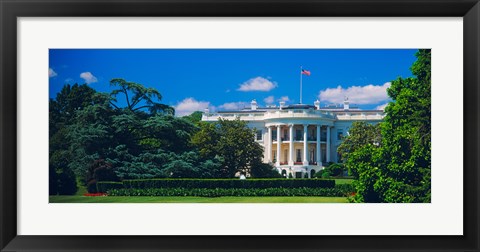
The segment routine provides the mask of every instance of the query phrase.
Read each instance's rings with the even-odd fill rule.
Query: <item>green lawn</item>
[[[215,198],[197,197],[148,197],[112,196],[99,197],[83,196],[73,195],[75,196],[49,196],[49,203],[347,203],[347,199],[344,197],[219,197]]]
[[[354,180],[355,179],[350,179],[346,178],[348,179],[335,179],[335,183],[336,185],[343,184],[351,184]]]

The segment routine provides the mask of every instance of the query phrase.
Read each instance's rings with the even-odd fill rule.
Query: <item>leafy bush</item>
[[[257,164],[251,168],[251,173],[252,177],[257,178],[280,178],[283,176],[279,173],[278,173],[276,169],[270,164],[260,163],[261,164]]]
[[[323,169],[314,174],[314,178],[322,178],[339,177],[343,177],[343,175],[346,170],[344,165],[343,164],[333,163],[328,163],[330,164]]]
[[[343,195],[347,196],[351,195],[356,192],[356,189],[354,185],[352,184],[338,184],[340,185],[335,185],[335,189],[339,190]]]
[[[78,188],[76,184],[76,178],[74,172],[67,168],[64,168],[61,173],[58,174],[58,194],[61,195],[73,195],[77,192]]]
[[[97,193],[97,181],[95,179],[91,179],[87,184],[86,186],[88,193]]]
[[[321,177],[324,178],[330,178],[331,177],[331,173],[328,171],[323,171],[323,173],[321,173]]]
[[[62,150],[63,151],[54,151],[51,155],[49,161],[49,194],[52,195],[60,194],[61,195],[74,195],[77,191],[77,186],[75,173],[69,168],[69,157],[67,152]]]
[[[97,182],[102,181],[119,181],[119,179],[115,173],[113,168],[111,164],[103,159],[97,159],[90,165],[88,169],[86,178],[87,180],[87,191],[90,193],[97,193]]]
[[[334,180],[308,179],[284,179],[281,178],[277,179],[248,179],[244,180],[234,179],[154,179],[132,180],[124,180],[123,183],[125,188],[141,189],[148,188],[207,188],[211,189],[218,188],[254,188],[256,189],[269,188],[332,188],[336,185]]]
[[[58,191],[58,176],[55,169],[51,164],[49,167],[49,195],[57,195]]]
[[[328,165],[327,170],[332,174],[330,175],[335,177],[343,175],[343,173],[344,169],[345,169],[343,164],[341,164],[335,163],[337,164]]]
[[[107,192],[111,196],[185,196],[208,197],[219,197],[223,196],[246,197],[278,196],[312,196],[335,197],[342,197],[347,196],[341,188],[308,188],[302,187],[300,188],[263,188],[259,189],[253,188],[158,188],[136,189],[132,188],[126,189],[113,189]]]
[[[118,182],[102,181],[103,182],[98,182],[96,183],[97,189],[96,189],[98,193],[104,193],[110,190],[115,189],[123,189],[124,187],[123,183],[122,182]]]

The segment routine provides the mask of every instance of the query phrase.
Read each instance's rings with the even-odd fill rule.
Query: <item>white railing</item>
[[[290,118],[323,118],[343,120],[379,120],[383,119],[384,115],[380,113],[374,112],[354,112],[356,113],[348,112],[334,113],[326,111],[310,110],[278,110],[274,111],[270,111],[259,113],[204,113],[201,120],[208,121],[215,121],[221,118],[227,120],[233,120],[237,118],[241,120],[252,121],[261,121],[269,119]]]
[[[265,113],[265,119],[290,118],[328,118],[333,119],[334,115],[330,112],[310,110],[279,110],[277,111],[269,111]]]
[[[375,113],[340,113],[336,115],[336,118],[339,120],[379,120],[383,119],[384,115],[379,113]]]

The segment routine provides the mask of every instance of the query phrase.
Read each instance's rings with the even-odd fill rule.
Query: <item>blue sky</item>
[[[211,110],[229,110],[242,108],[254,98],[262,106],[269,104],[278,104],[282,99],[288,104],[298,104],[300,100],[300,67],[310,71],[310,76],[303,75],[303,104],[311,104],[319,98],[322,105],[342,102],[346,95],[350,102],[364,109],[380,108],[389,101],[385,91],[391,81],[399,77],[411,77],[410,67],[415,60],[415,49],[50,49],[49,54],[49,95],[53,99],[65,84],[84,83],[101,92],[111,92],[109,81],[114,78],[122,78],[128,81],[139,83],[159,90],[163,97],[161,102],[175,107],[178,115],[185,115],[197,110],[203,111],[207,106]]]

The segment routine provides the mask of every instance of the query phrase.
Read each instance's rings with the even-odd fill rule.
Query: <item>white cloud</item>
[[[218,106],[219,109],[224,110],[240,110],[245,108],[245,107],[249,108],[250,107],[250,103],[239,101],[241,102],[235,102],[225,103],[222,105]]]
[[[376,110],[385,110],[385,108],[388,104],[389,103],[384,103],[386,104],[379,105],[374,109]]]
[[[383,102],[388,100],[389,98],[387,94],[386,89],[390,87],[390,81],[382,85],[372,85],[372,84],[365,86],[352,86],[345,89],[340,86],[336,88],[328,88],[324,91],[320,91],[319,96],[318,96],[322,102],[342,103],[347,96],[350,102],[350,103],[359,104],[373,104]]]
[[[57,76],[57,73],[51,68],[49,68],[48,73],[49,78]]]
[[[287,96],[283,96],[279,99],[278,100],[278,101],[282,101],[287,102],[289,101],[289,97]]]
[[[239,88],[236,90],[241,91],[269,91],[277,87],[277,83],[269,81],[269,80],[262,77],[255,77],[241,84]]]
[[[194,112],[197,111],[201,111],[205,111],[203,110],[210,107],[210,102],[202,101],[198,101],[191,97],[189,97],[178,103],[175,107],[175,112],[176,116],[182,116],[189,115]]]
[[[67,80],[66,78],[64,82],[67,84],[73,84],[74,83],[74,79],[70,78],[67,78]]]
[[[90,72],[84,72],[80,74],[80,78],[84,79],[84,81],[88,84],[97,82],[99,80]]]
[[[266,104],[270,104],[274,103],[274,96],[269,96],[265,98],[264,97],[264,101]]]

